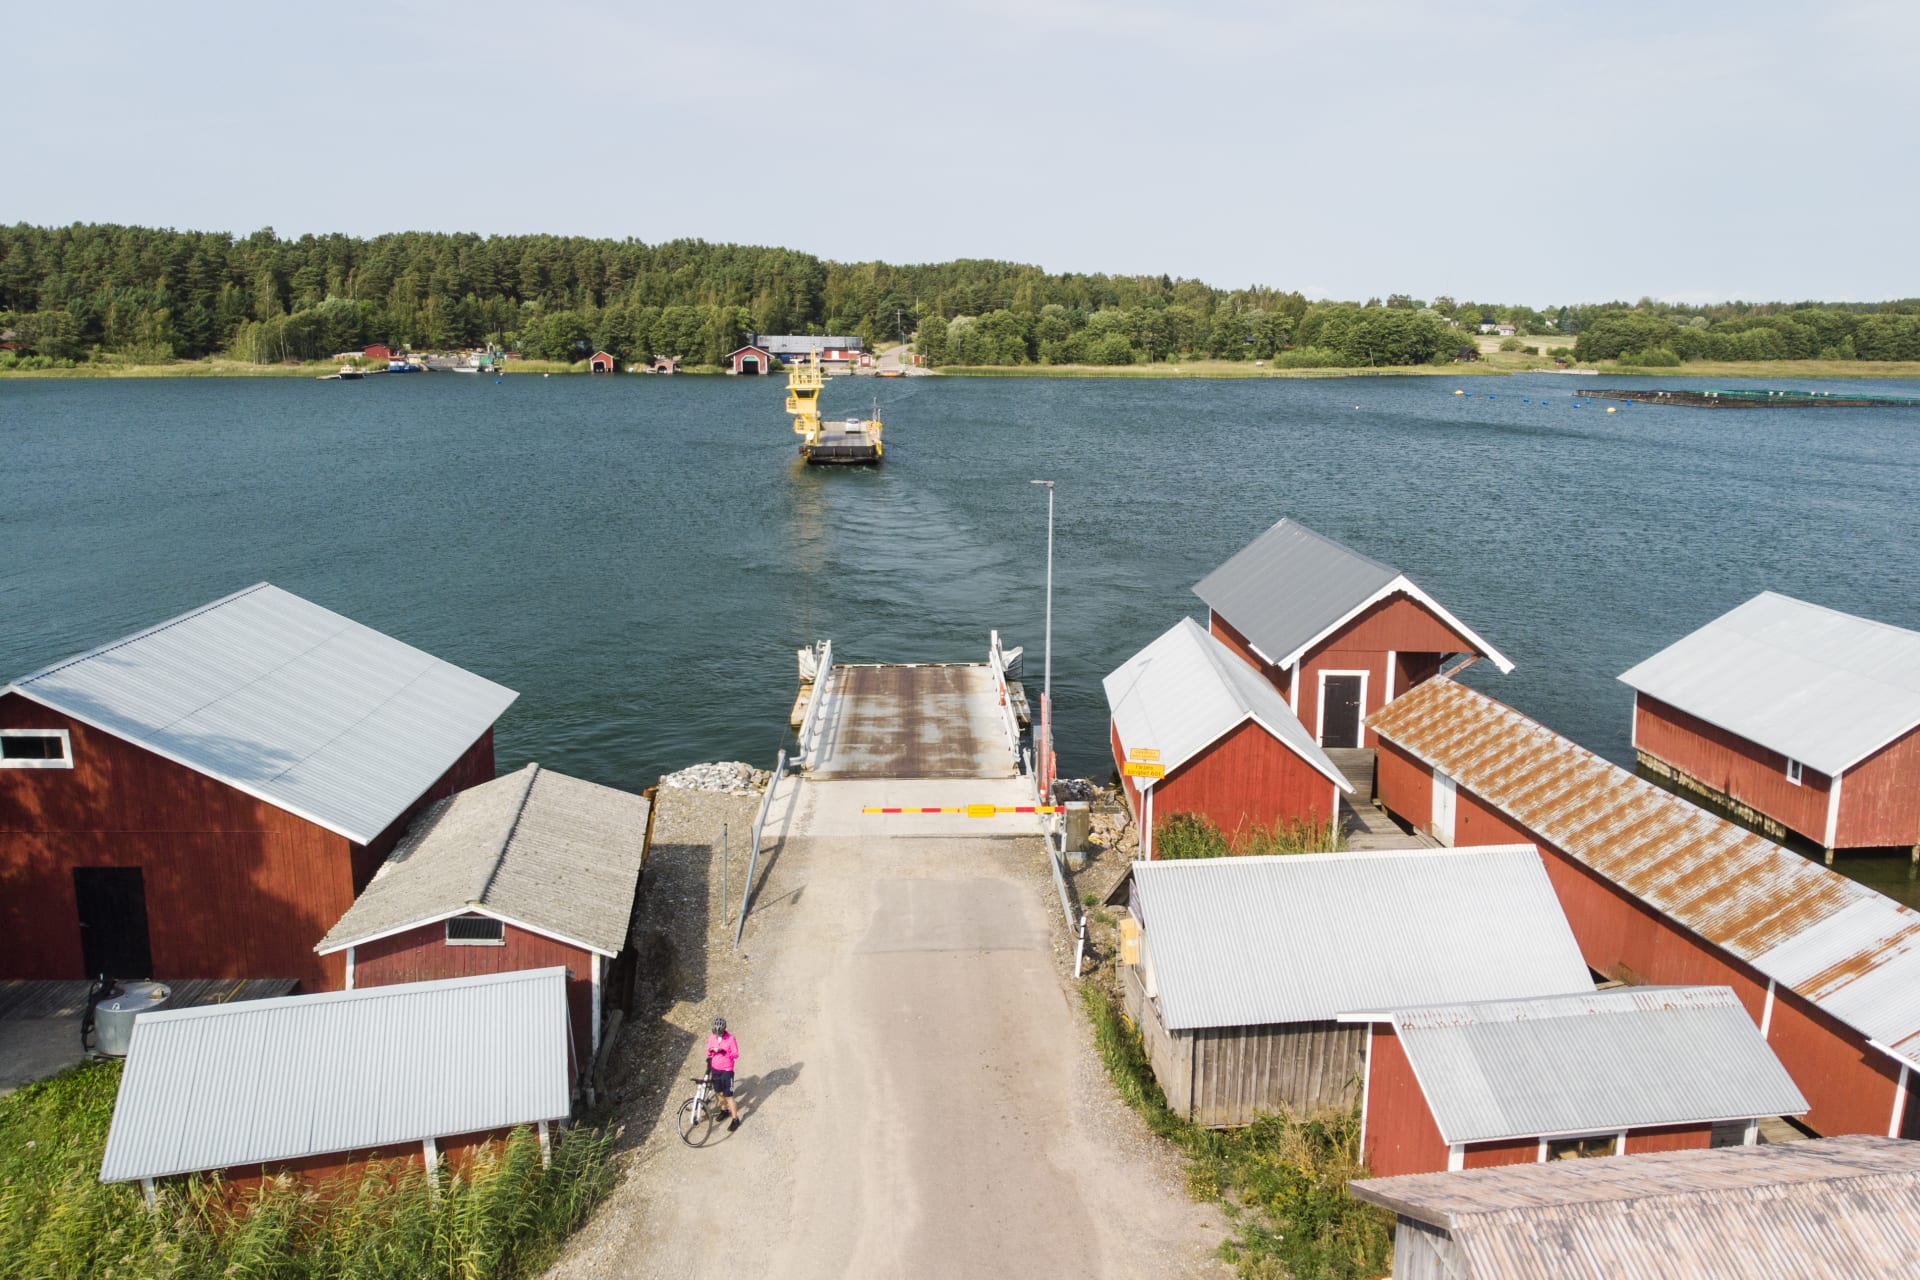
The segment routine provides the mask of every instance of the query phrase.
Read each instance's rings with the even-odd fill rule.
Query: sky
[[[412,4],[110,4],[93,17],[59,5],[13,5],[0,40],[8,104],[0,161],[0,222],[88,221],[286,235],[431,230],[727,241],[792,247],[842,261],[1004,258],[1059,271],[1155,273],[1358,300],[1393,293],[1539,305],[1616,300],[1873,300],[1920,296],[1920,253],[1914,253],[1920,5],[1853,0],[1654,3],[1150,3],[1145,0],[948,0],[934,5],[730,6],[559,2]]]

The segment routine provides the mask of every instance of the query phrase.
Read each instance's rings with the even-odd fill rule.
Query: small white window
[[[71,769],[73,765],[69,731],[57,729],[0,729],[0,768],[34,769],[38,768]]]
[[[504,925],[500,920],[483,916],[461,916],[449,918],[446,922],[446,945],[504,945]]]
[[[1788,759],[1785,768],[1786,779],[1790,784],[1798,786],[1802,784],[1802,767],[1799,761],[1792,759]]]

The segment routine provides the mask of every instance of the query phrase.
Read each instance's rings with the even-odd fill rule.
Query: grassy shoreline
[[[1118,366],[1066,365],[990,366],[948,366],[936,370],[940,376],[989,378],[1246,379],[1269,378],[1430,377],[1482,377],[1529,373],[1559,373],[1547,359],[1516,353],[1492,353],[1473,363],[1365,368],[1277,368],[1241,362],[1200,360],[1169,364]],[[1639,367],[1606,360],[1593,367],[1603,375],[1657,378],[1827,379],[1870,380],[1920,379],[1920,362],[1784,360],[1745,362],[1690,362],[1677,367]],[[154,365],[100,362],[53,369],[0,369],[0,379],[201,378],[318,378],[339,371],[339,361],[261,365],[219,358]],[[502,367],[505,375],[588,374],[585,363],[517,359]],[[720,368],[682,367],[681,373],[714,375],[725,372]]]

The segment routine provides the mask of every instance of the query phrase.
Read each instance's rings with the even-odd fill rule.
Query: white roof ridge
[[[1538,853],[1538,846],[1532,842],[1514,842],[1503,844],[1375,849],[1350,849],[1334,851],[1290,854],[1232,855],[1198,858],[1135,860],[1130,865],[1135,868],[1208,867],[1237,867],[1279,864],[1294,865],[1306,863],[1339,861],[1428,860],[1510,854],[1521,850]]]
[[[485,864],[486,870],[477,891],[469,898],[469,902],[476,904],[484,903],[512,844],[523,817],[540,768],[536,762],[530,762],[521,772],[525,779],[512,814],[491,857]]]
[[[205,1017],[261,1013],[280,1008],[303,1008],[326,1004],[419,996],[434,991],[485,985],[504,985],[525,981],[549,981],[558,974],[563,980],[568,970],[562,964],[530,969],[513,969],[490,973],[357,987],[349,990],[309,992],[252,1000],[238,1000],[198,1005],[186,1008],[165,1008],[139,1014],[139,1020],[177,1021]]]

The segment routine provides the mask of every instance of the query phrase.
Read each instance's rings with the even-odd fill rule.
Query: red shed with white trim
[[[418,812],[440,798],[494,777],[492,725],[516,693],[276,587],[262,583],[12,682],[0,697],[0,979],[72,979],[105,972],[121,978],[297,978],[308,990],[337,988],[344,978],[340,962],[315,956],[312,945],[353,901]]]
[[[1152,859],[1155,820],[1182,813],[1205,816],[1230,837],[1248,827],[1303,822],[1331,824],[1338,814],[1339,793],[1353,788],[1308,734],[1275,689],[1190,618],[1184,619],[1104,679],[1111,715],[1110,735],[1114,757],[1141,833],[1141,857]],[[1129,763],[1160,769],[1160,776],[1127,776]]]
[[[1872,1133],[1919,1138],[1920,1002],[1920,913],[1614,765],[1477,690],[1440,678],[1411,691],[1371,718],[1380,739],[1378,801],[1402,820],[1461,846],[1535,842],[1590,968],[1629,983],[1730,986],[1811,1104],[1806,1123],[1820,1134]]]
[[[1403,573],[1289,519],[1282,519],[1191,588],[1209,607],[1209,630],[1274,684],[1318,745],[1336,749],[1374,746],[1374,735],[1365,729],[1364,718],[1407,690],[1439,673],[1443,662],[1456,654],[1487,658],[1506,674],[1514,665]]]
[[[1825,608],[1765,591],[1621,675],[1635,691],[1634,745],[1642,768],[1710,800],[1776,838],[1792,832],[1827,850],[1893,846],[1920,850],[1920,633]]]
[[[558,966],[565,967],[576,1062],[587,1064],[599,1047],[606,987],[616,964],[631,964],[628,925],[652,830],[649,799],[528,765],[524,769],[444,800],[419,818],[361,896],[314,949],[323,956],[344,953],[347,989]]]
[[[738,375],[764,375],[770,373],[775,362],[772,353],[760,346],[750,344],[729,352],[730,373]]]

